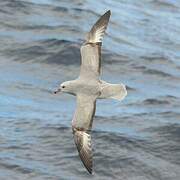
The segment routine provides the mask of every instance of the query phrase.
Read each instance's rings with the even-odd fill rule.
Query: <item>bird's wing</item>
[[[99,19],[94,25],[90,31],[87,36],[86,42],[89,43],[95,43],[102,42],[102,39],[108,24],[111,13],[110,10],[108,11],[103,15],[99,18]]]
[[[81,160],[86,168],[90,174],[92,174],[93,160],[92,148],[91,143],[91,138],[90,134],[86,133],[88,132],[82,131],[78,131],[78,130],[76,131],[75,129],[74,134],[74,140],[79,153],[79,155],[81,159]]]
[[[80,157],[84,165],[90,174],[91,172],[92,174],[92,160],[93,156],[92,154],[91,139],[90,132],[92,125],[93,117],[95,113],[96,103],[96,97],[89,96],[85,95],[77,95],[77,105],[75,113],[73,118],[72,127],[74,136],[74,140],[78,150],[79,154]]]
[[[108,10],[105,14],[100,17],[100,18],[94,25],[90,31],[87,36],[86,42],[81,47],[81,64],[80,77],[83,78],[95,78],[95,79],[99,78],[100,73],[101,59],[101,49],[102,39],[108,24],[111,12],[109,11]]]

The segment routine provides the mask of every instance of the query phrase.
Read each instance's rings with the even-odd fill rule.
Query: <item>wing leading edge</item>
[[[81,62],[80,77],[83,78],[91,78],[95,79],[99,78],[100,73],[101,61],[101,46],[102,40],[108,25],[109,19],[111,14],[110,10],[103,15],[99,18],[99,19],[94,25],[88,34],[87,37],[85,44],[81,46]]]

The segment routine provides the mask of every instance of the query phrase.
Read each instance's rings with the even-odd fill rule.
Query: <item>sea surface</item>
[[[180,180],[180,0],[174,0],[86,0],[0,0],[0,7],[0,180],[82,180],[86,179],[103,180]],[[71,128],[71,122],[76,104],[76,98],[70,95],[62,94],[56,95],[52,93],[62,81],[74,79],[79,75],[80,55],[79,49],[84,40],[86,34],[97,19],[110,8],[112,14],[102,48],[102,79],[112,83],[123,83],[127,86],[128,96],[121,102],[113,100],[98,100],[96,114],[94,121],[92,135],[94,154],[94,175],[89,175],[80,160],[74,143]]]

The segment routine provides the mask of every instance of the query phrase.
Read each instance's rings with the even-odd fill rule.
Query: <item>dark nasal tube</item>
[[[56,94],[62,90],[60,89],[56,89],[58,90],[54,91],[54,94]]]

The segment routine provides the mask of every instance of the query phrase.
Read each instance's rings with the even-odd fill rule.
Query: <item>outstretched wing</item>
[[[108,11],[103,15],[99,18],[99,19],[94,25],[90,31],[87,36],[86,42],[89,43],[95,43],[102,42],[102,39],[108,24],[111,13],[110,10]]]
[[[93,161],[93,157],[91,143],[91,138],[90,134],[86,133],[88,132],[83,131],[75,130],[73,134],[74,134],[74,140],[79,153],[79,155],[84,165],[90,174],[92,174]]]
[[[79,154],[80,157],[84,165],[90,174],[91,172],[92,174],[92,157],[93,159],[91,144],[91,138],[90,133],[89,135],[92,125],[93,117],[95,113],[96,103],[96,97],[84,95],[77,95],[77,105],[75,113],[73,118],[72,125],[73,132],[74,136],[74,140],[78,150]]]
[[[108,11],[103,15],[102,15],[92,28],[90,32],[88,33],[86,41],[84,45],[82,45],[81,50],[81,64],[80,77],[83,78],[89,78],[98,79],[100,74],[101,58],[101,47],[102,39],[108,24],[110,16],[110,11]]]

